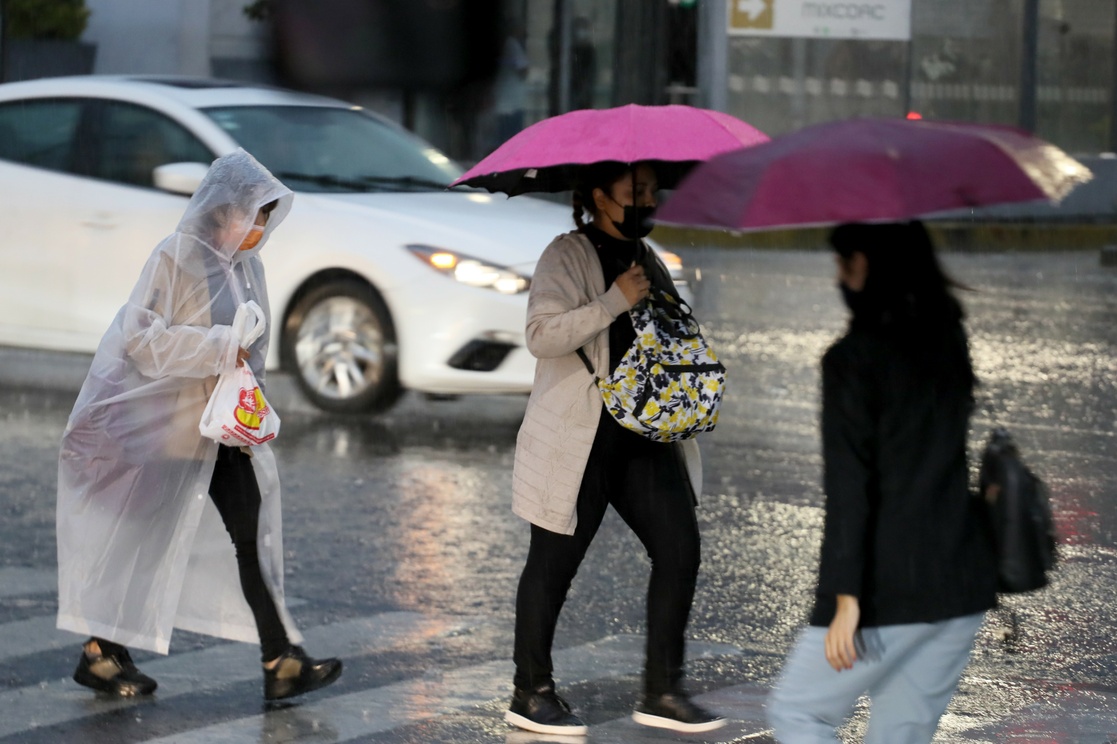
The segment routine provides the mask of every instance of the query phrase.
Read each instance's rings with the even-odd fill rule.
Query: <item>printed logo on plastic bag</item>
[[[270,408],[258,386],[250,389],[241,388],[239,402],[235,414],[238,423],[248,429],[259,430],[263,419],[269,414]]]

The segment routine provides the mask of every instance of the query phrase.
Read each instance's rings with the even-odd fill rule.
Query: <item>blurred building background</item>
[[[397,0],[435,15],[451,7],[479,9],[494,32],[486,43],[496,63],[492,77],[468,80],[454,86],[364,85],[350,77],[318,86],[323,92],[363,103],[410,127],[463,163],[473,163],[518,129],[547,116],[575,108],[682,102],[725,110],[774,135],[824,120],[871,115],[922,117],[1022,125],[1073,153],[1089,155],[1116,150],[1115,87],[1116,0],[572,0]],[[85,0],[91,16],[81,40],[96,45],[95,73],[169,73],[286,83],[275,64],[286,51],[276,44],[270,7],[284,0]],[[788,36],[778,16],[796,13],[798,26]],[[883,31],[874,31],[871,22],[883,20]]]

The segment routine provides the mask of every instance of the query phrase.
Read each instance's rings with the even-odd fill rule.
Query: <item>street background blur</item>
[[[495,146],[499,115],[521,113],[523,126],[569,109],[637,104],[685,103],[727,111],[774,135],[824,120],[870,115],[901,116],[913,111],[930,118],[1022,125],[1074,154],[1113,152],[1117,128],[1113,120],[1115,8],[1108,0],[881,0],[875,3],[783,0],[422,0],[406,3],[321,0],[314,10],[294,15],[282,0],[85,0],[89,20],[78,40],[88,48],[85,72],[211,76],[257,82],[280,82],[285,55],[295,54],[312,28],[328,29],[335,47],[316,75],[297,73],[329,94],[366,103],[391,116],[464,163],[476,161]],[[392,22],[412,25],[419,38],[454,22],[444,38],[468,34],[461,48],[443,45],[438,53],[477,60],[475,80],[462,80],[461,68],[422,78],[404,69],[346,69],[348,35],[360,35],[366,46],[390,45]],[[330,24],[350,7],[410,7],[400,18],[369,10],[367,17],[380,23],[380,30]],[[7,49],[5,80],[42,75],[18,48]],[[792,27],[773,22],[773,16],[796,14]],[[26,47],[28,40],[11,37],[10,45]],[[13,8],[28,0],[7,0]]]
[[[866,116],[911,116],[1019,126],[1082,158],[1095,172],[1095,182],[1072,195],[1061,208],[1015,207],[988,212],[995,219],[1106,221],[1117,215],[1117,162],[1107,156],[1117,148],[1115,107],[1117,8],[1111,0],[880,0],[874,3],[821,0],[422,0],[407,3],[366,0],[162,0],[7,0],[9,21],[0,35],[4,81],[70,73],[184,75],[279,84],[353,101],[398,121],[468,168],[524,126],[567,110],[618,105],[684,103],[728,112],[775,136],[819,121]],[[55,18],[61,5],[77,5],[85,22],[25,28],[17,16]]]

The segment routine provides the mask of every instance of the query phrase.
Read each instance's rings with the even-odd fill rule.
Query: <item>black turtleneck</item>
[[[583,228],[584,233],[594,245],[603,269],[606,288],[609,288],[620,274],[627,270],[636,259],[640,245],[640,241],[621,239],[615,238],[590,223]]]
[[[637,258],[641,249],[641,241],[618,239],[591,225],[586,225],[582,232],[588,237],[595,248],[602,267],[606,289],[610,288],[620,274],[627,270]],[[609,371],[615,369],[635,339],[635,332],[628,313],[623,313],[614,319],[609,329]]]

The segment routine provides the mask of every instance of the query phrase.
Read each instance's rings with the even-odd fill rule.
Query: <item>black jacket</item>
[[[822,431],[826,512],[816,603],[809,623],[825,627],[833,620],[837,594],[852,594],[859,598],[862,626],[933,622],[983,611],[995,605],[995,572],[992,549],[980,510],[969,491],[966,443],[972,400],[972,373],[962,324],[942,332],[939,340],[928,344],[915,328],[904,331],[856,324],[826,352],[822,362]]]

